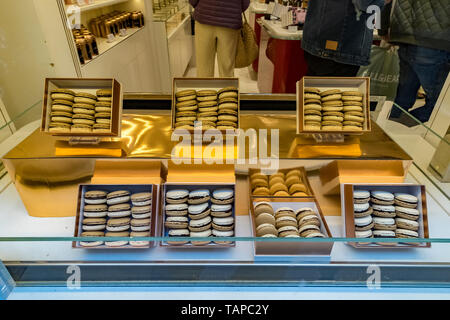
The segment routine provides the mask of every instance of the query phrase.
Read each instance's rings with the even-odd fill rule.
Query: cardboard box
[[[276,172],[281,172],[285,174],[292,170],[300,170],[300,171],[302,175],[301,177],[307,190],[306,189],[306,193],[309,195],[305,197],[308,198],[314,198],[314,193],[311,187],[306,171],[304,167],[293,167],[295,168],[280,169]],[[259,169],[249,169],[249,194],[253,197],[261,197],[259,196],[253,196],[253,192],[251,184],[250,178],[253,174],[262,171]],[[265,198],[277,198],[279,197],[269,196],[265,196]],[[287,198],[285,197],[280,197],[283,198]]]
[[[234,193],[233,215],[236,225],[236,181],[234,165],[216,165],[198,164],[186,165],[182,164],[178,165],[169,160],[169,166],[167,180],[163,187],[161,195],[161,211],[159,215],[159,219],[160,231],[163,237],[168,237],[168,229],[165,228],[164,223],[166,218],[165,213],[165,209],[166,203],[165,198],[166,192],[175,189],[185,189],[191,191],[199,189],[206,189],[210,190],[211,195],[214,190],[224,188],[232,189]],[[217,244],[212,242],[206,245],[194,245],[190,243],[184,244],[170,244],[163,240],[160,245],[165,247],[182,248],[227,248],[236,246],[235,242],[228,244]],[[211,241],[215,238],[211,236]]]
[[[123,184],[125,185],[117,184],[86,184],[79,186],[77,213],[75,226],[74,237],[81,237],[83,221],[84,217],[83,216],[84,208],[85,204],[83,200],[84,199],[84,195],[87,191],[96,190],[102,190],[107,192],[111,192],[119,190],[128,190],[131,194],[143,192],[148,192],[152,193],[151,218],[150,237],[155,237],[157,230],[157,214],[158,189],[155,185],[147,184]],[[150,241],[148,246],[136,247],[130,245],[130,244],[120,247],[107,247],[105,244],[97,247],[85,247],[81,246],[79,241],[75,241],[71,244],[73,248],[93,249],[144,249],[152,247],[155,245],[155,241]],[[110,218],[106,217],[107,221]]]
[[[41,127],[41,132],[49,134],[53,136],[64,138],[76,137],[87,138],[97,137],[101,138],[112,137],[121,137],[121,124],[123,101],[122,85],[116,79],[91,79],[69,78],[46,78],[45,83]],[[71,90],[76,92],[80,91],[90,93],[95,95],[97,90],[102,89],[112,89],[112,103],[111,126],[111,133],[79,133],[63,132],[57,133],[48,131],[49,128],[52,99],[49,93],[58,88],[62,88]]]
[[[419,224],[419,238],[429,239],[429,230],[427,214],[426,193],[425,186],[421,185],[407,184],[375,184],[365,183],[363,184],[343,184],[341,187],[341,199],[343,223],[344,228],[343,233],[347,238],[355,238],[354,211],[353,194],[354,190],[366,190],[371,191],[380,190],[395,193],[405,193],[413,195],[419,199],[417,209],[421,213],[418,220]],[[356,248],[410,248],[412,247],[427,248],[431,247],[431,243],[386,243],[382,244],[372,243],[364,243],[363,238],[362,241],[357,243],[351,242],[346,243]]]
[[[325,262],[330,260],[331,252],[334,242],[306,242],[294,241],[290,242],[266,241],[254,241],[254,250],[255,260],[268,261],[306,261]],[[276,212],[277,208],[285,207],[289,207],[295,210],[306,207],[314,209],[321,221],[321,232],[328,237],[332,237],[331,233],[318,203],[315,199],[287,197],[289,198],[275,198],[268,200],[266,197],[256,198],[251,198],[250,207],[251,213],[252,231],[253,237],[256,237],[256,225],[254,207],[257,202],[264,201],[269,201]]]
[[[370,104],[370,78],[366,77],[314,77],[304,76],[297,84],[297,134],[331,134],[358,135],[371,131]],[[365,115],[365,121],[363,125],[363,130],[359,131],[326,131],[322,130],[308,131],[304,128],[304,87],[312,87],[317,88],[322,91],[333,89],[339,89],[343,91],[358,91],[364,93],[363,103],[363,107]]]
[[[320,178],[322,185],[322,193],[326,195],[332,195],[339,194],[340,190],[340,185],[346,183],[403,183],[408,169],[403,166],[403,161],[399,160],[336,160],[320,169]]]
[[[210,90],[219,90],[230,86],[238,88],[238,119],[237,128],[240,129],[240,99],[239,78],[173,78],[172,99],[172,110],[171,114],[172,124],[172,130],[178,131],[175,129],[176,111],[176,98],[175,94],[180,91],[185,90],[196,90],[196,91],[209,89]],[[219,130],[220,132],[224,133],[228,130]],[[193,134],[194,130],[187,130]]]

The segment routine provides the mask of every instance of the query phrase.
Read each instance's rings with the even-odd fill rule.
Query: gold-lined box
[[[166,192],[172,189],[184,189],[190,191],[201,189],[206,189],[210,190],[211,197],[214,190],[223,188],[232,189],[234,194],[234,200],[232,206],[234,222],[234,233],[236,237],[236,178],[234,165],[222,164],[224,165],[208,164],[179,164],[169,161],[168,166],[168,170],[167,181],[164,185],[161,194],[161,210],[159,214],[158,222],[162,236],[168,236],[168,230],[164,225],[166,218],[165,212],[166,204]],[[214,243],[214,236],[211,236],[211,243],[204,245],[194,245],[190,243],[175,244],[164,241],[160,242],[160,246],[178,248],[226,248],[235,247],[236,242],[226,243]],[[186,241],[189,241],[189,237],[186,237]]]
[[[45,83],[42,114],[41,123],[41,131],[50,135],[62,138],[79,137],[97,137],[101,138],[114,137],[121,137],[121,123],[123,103],[123,97],[122,86],[116,79],[72,78],[46,78]],[[50,116],[52,104],[51,92],[56,89],[68,89],[74,91],[81,91],[95,95],[97,90],[102,89],[112,89],[111,120],[111,133],[93,133],[95,132],[85,133],[59,132],[49,132]]]
[[[360,135],[371,131],[370,104],[370,78],[366,77],[314,77],[306,76],[297,82],[297,134],[333,134],[356,135]],[[313,87],[322,91],[334,89],[338,89],[342,91],[358,91],[364,94],[363,100],[364,120],[363,127],[361,131],[343,130],[306,130],[304,123],[304,102],[305,104],[304,89],[307,87]]]
[[[75,225],[74,237],[81,237],[84,217],[83,213],[85,204],[84,201],[84,196],[87,191],[98,190],[104,191],[109,193],[110,192],[121,190],[126,190],[130,192],[130,196],[135,193],[148,192],[152,194],[151,212],[150,237],[155,237],[157,233],[157,214],[158,188],[156,185],[148,184],[85,184],[83,185],[79,185],[78,202],[77,207],[77,213]],[[78,240],[71,243],[73,248],[94,249],[146,249],[155,246],[155,241],[149,241],[148,245],[140,246],[133,246],[130,244],[118,247],[111,247],[104,244],[96,247],[90,247],[82,246]],[[112,218],[106,217],[106,221]],[[130,199],[129,203],[131,203]]]
[[[296,260],[300,259],[303,260],[323,260],[321,259],[330,260],[331,252],[334,242],[311,242],[289,241],[272,241],[254,241],[254,250],[255,260],[287,260],[291,259]],[[275,211],[282,207],[289,207],[295,211],[301,208],[309,207],[316,212],[321,223],[321,232],[328,238],[332,237],[330,230],[317,200],[313,198],[298,198],[288,197],[284,198],[250,197],[250,203],[252,236],[256,237],[255,204],[259,202],[269,202]]]
[[[237,105],[237,129],[241,128],[240,127],[240,99],[239,78],[173,78],[172,97],[171,119],[172,125],[172,130],[177,131],[175,127],[177,109],[176,108],[177,99],[176,98],[176,93],[183,90],[193,90],[197,91],[202,90],[219,90],[228,87],[233,87],[237,88],[238,92]],[[223,134],[227,133],[227,130],[218,130]],[[192,133],[195,131],[191,129],[185,129]],[[236,131],[231,129],[230,129],[230,131]],[[202,131],[207,131],[203,129]]]
[[[387,184],[364,183],[353,184],[341,184],[341,210],[344,221],[343,226],[344,227],[343,234],[348,238],[356,238],[355,232],[354,213],[354,190],[383,191],[394,193],[406,193],[416,196],[418,200],[417,210],[419,211],[419,218],[417,221],[419,224],[419,238],[429,239],[429,229],[425,186],[421,185],[407,184]],[[392,242],[378,243],[372,242],[370,243],[364,242],[365,238],[361,238],[361,242],[348,242],[348,244],[356,248],[408,248],[427,248],[431,247],[431,243],[427,242],[420,242],[398,243]]]
[[[405,168],[402,160],[335,160],[320,169],[320,178],[322,186],[322,194],[331,195],[339,194],[340,190],[340,185],[344,183],[403,183],[407,172],[407,168]]]

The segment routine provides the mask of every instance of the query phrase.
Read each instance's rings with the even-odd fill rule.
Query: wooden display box
[[[119,190],[127,190],[131,192],[131,194],[143,192],[149,192],[152,194],[151,215],[150,237],[155,237],[157,230],[157,214],[158,189],[156,185],[146,184],[87,184],[79,186],[77,213],[75,226],[74,237],[81,237],[83,221],[84,203],[84,195],[87,191],[96,190],[100,190],[108,192],[111,192]],[[109,247],[104,244],[96,247],[87,247],[81,246],[79,241],[75,241],[71,244],[73,248],[93,249],[147,249],[155,245],[155,241],[149,241],[149,245],[136,247],[129,244],[121,247]]]
[[[255,260],[268,261],[320,261],[324,262],[330,260],[331,252],[334,242],[310,242],[290,241],[286,242],[276,241],[254,241],[254,250]],[[265,201],[270,202],[275,212],[278,208],[285,207],[289,207],[294,210],[306,207],[312,208],[317,213],[321,223],[321,231],[326,237],[331,238],[332,236],[319,204],[316,199],[286,197],[288,198],[276,198],[268,199],[265,197],[255,198],[251,198],[250,205],[252,228],[252,236],[256,238],[256,225],[254,207],[257,202]]]
[[[355,234],[354,213],[354,207],[353,194],[354,190],[366,190],[371,191],[380,190],[395,193],[406,193],[411,194],[417,197],[419,199],[417,209],[421,213],[418,220],[419,224],[419,238],[425,239],[429,238],[429,229],[427,213],[426,194],[425,186],[421,185],[407,184],[375,184],[365,183],[363,184],[343,184],[341,187],[341,200],[343,223],[344,228],[343,233],[347,238],[356,238]],[[364,238],[362,238],[361,242],[348,242],[348,244],[356,248],[364,248],[377,249],[381,248],[385,249],[400,248],[427,248],[431,247],[431,243],[427,242],[415,243],[395,243],[389,242],[377,244],[378,243],[364,243]]]
[[[312,77],[306,76],[297,82],[297,134],[333,134],[356,135],[360,135],[371,131],[370,104],[370,77]],[[312,87],[317,88],[322,91],[334,89],[339,89],[343,91],[358,91],[364,94],[363,104],[363,108],[365,116],[365,122],[363,123],[363,127],[361,131],[333,130],[306,130],[304,127],[304,87]]]
[[[346,183],[403,183],[407,172],[403,165],[403,161],[399,160],[335,160],[320,169],[320,178],[322,185],[322,193],[326,195],[335,195],[340,193],[340,185]]]
[[[309,195],[304,197],[307,198],[315,198],[314,193],[312,188],[311,187],[306,171],[304,167],[293,167],[295,168],[280,169],[276,172],[282,172],[285,174],[292,170],[300,170],[301,174],[302,181],[303,181],[306,188],[306,193]],[[261,171],[260,169],[256,169],[250,168],[249,171],[249,193],[251,197],[262,197],[260,196],[253,196],[253,192],[251,184],[251,180],[250,178],[253,174]],[[286,197],[264,196],[266,198],[286,198]],[[299,198],[297,197],[289,197],[292,198]]]
[[[240,127],[240,99],[239,78],[173,78],[172,97],[172,107],[171,114],[172,130],[179,131],[175,129],[176,113],[176,93],[183,90],[218,90],[222,89],[226,87],[236,87],[238,90],[238,110],[237,108],[238,116],[237,129],[241,128]],[[227,133],[227,130],[218,130],[223,134]],[[191,133],[194,133],[194,130],[183,129]],[[229,129],[235,133],[236,130]],[[203,132],[207,130],[202,130]]]
[[[182,164],[178,165],[169,160],[169,166],[168,170],[167,181],[164,185],[161,194],[161,209],[159,215],[158,223],[160,226],[160,232],[163,237],[168,237],[168,230],[165,228],[164,223],[166,218],[165,213],[166,202],[165,199],[166,192],[175,189],[185,189],[191,191],[199,189],[209,189],[212,197],[212,191],[223,188],[228,188],[234,191],[233,216],[235,220],[234,232],[236,232],[236,181],[234,165],[220,165],[194,164],[188,165]],[[207,249],[236,247],[236,243],[232,242],[228,244],[218,244],[213,242],[215,237],[211,236],[211,243],[204,245],[194,245],[190,243],[182,244],[170,244],[165,241],[160,242],[160,246],[171,248],[183,248],[198,249],[203,248]],[[189,237],[187,237],[186,241],[189,241]]]
[[[75,137],[88,138],[99,137],[97,138],[117,137],[121,137],[121,124],[123,101],[122,85],[116,79],[90,79],[68,78],[45,78],[45,84],[41,125],[41,132],[43,132],[57,137],[66,138]],[[102,89],[112,89],[111,126],[111,133],[82,133],[60,132],[49,132],[50,115],[52,104],[52,99],[50,95],[51,91],[59,88],[68,89],[76,92],[79,91],[90,93],[95,95],[97,90]]]

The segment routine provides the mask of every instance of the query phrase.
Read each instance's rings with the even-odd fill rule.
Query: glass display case
[[[159,233],[151,237],[137,237],[134,241],[155,242],[153,247],[142,249],[93,249],[72,247],[73,242],[99,240],[75,235],[79,184],[106,184],[154,183],[155,174],[162,185],[183,174],[173,170],[171,155],[179,140],[172,138],[170,110],[171,96],[144,94],[125,94],[121,138],[110,139],[96,146],[72,145],[39,132],[39,118],[20,128],[1,144],[2,157],[9,174],[2,179],[1,205],[0,256],[18,286],[66,286],[68,267],[75,265],[81,268],[84,286],[205,286],[327,286],[366,287],[369,275],[380,268],[381,286],[406,288],[415,287],[441,288],[449,286],[450,242],[447,186],[437,183],[414,151],[421,142],[410,144],[384,130],[383,123],[372,119],[372,131],[356,137],[351,137],[343,144],[316,142],[296,134],[295,95],[241,95],[241,127],[244,131],[253,128],[257,133],[256,140],[270,141],[279,136],[279,169],[288,171],[303,168],[312,191],[308,196],[287,199],[251,196],[250,175],[256,170],[266,167],[271,157],[259,153],[256,163],[251,163],[252,144],[245,145],[244,156],[231,161],[235,178],[235,235],[216,239],[235,243],[230,247],[198,247],[182,248],[162,246],[163,241],[184,240]],[[387,185],[422,186],[421,206],[428,218],[423,221],[429,231],[420,238],[368,238],[363,241],[378,244],[378,248],[354,248],[350,243],[361,242],[361,238],[349,238],[345,230],[347,223],[343,215],[345,196],[339,189],[328,188],[330,181],[340,181],[344,184]],[[270,203],[274,209],[311,207],[320,211],[330,234],[324,238],[277,238],[256,236],[253,205],[262,201]],[[164,195],[160,188],[160,194],[152,199],[158,207],[157,230],[165,223],[161,218]],[[128,237],[101,238],[108,242],[131,241]],[[180,181],[204,181],[189,173]],[[39,101],[27,111],[37,113],[42,108]],[[430,130],[425,125],[420,124],[419,138]],[[336,176],[327,169],[338,162]],[[418,247],[417,243],[428,243],[427,247]],[[191,240],[212,241],[202,237]],[[358,178],[352,177],[352,172],[358,172]],[[399,241],[407,246],[397,248]]]

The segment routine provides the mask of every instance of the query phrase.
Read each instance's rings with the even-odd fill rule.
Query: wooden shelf
[[[104,7],[110,6],[121,3],[129,1],[130,0],[95,0],[94,3],[86,5],[80,6],[80,11],[83,12],[84,12],[97,9]]]

